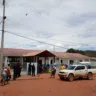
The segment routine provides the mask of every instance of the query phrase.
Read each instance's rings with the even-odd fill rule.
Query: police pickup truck
[[[89,80],[93,79],[93,75],[96,74],[96,69],[91,68],[91,66],[90,65],[78,64],[76,65],[70,65],[67,69],[63,70],[60,70],[59,74],[58,74],[61,80],[68,79],[70,81],[72,81],[76,78],[87,78]]]

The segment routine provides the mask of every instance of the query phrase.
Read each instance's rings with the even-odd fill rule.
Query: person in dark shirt
[[[33,63],[32,68],[32,76],[35,76],[35,65]]]
[[[15,63],[13,66],[13,80],[16,80],[17,76],[17,65]]]
[[[18,63],[17,74],[18,77],[22,76],[21,75],[21,71],[22,67],[20,63]]]
[[[31,64],[29,64],[28,69],[28,75],[31,75]]]
[[[16,72],[17,77],[20,77],[20,63],[17,63]]]
[[[39,63],[37,66],[37,73],[40,78],[41,69],[41,65]]]
[[[20,67],[19,72],[19,78],[21,75],[22,65],[20,63],[20,66],[19,69]]]

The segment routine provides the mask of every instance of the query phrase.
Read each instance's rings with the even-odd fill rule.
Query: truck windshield
[[[66,69],[69,70],[75,70],[73,69],[77,66],[70,66]]]

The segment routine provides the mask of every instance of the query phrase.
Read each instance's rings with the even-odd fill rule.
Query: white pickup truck
[[[68,68],[64,70],[60,70],[59,74],[58,74],[61,80],[68,79],[70,81],[72,81],[76,78],[87,78],[89,80],[93,79],[93,75],[96,74],[96,69],[92,69],[91,66],[89,66],[80,64],[78,65],[72,65],[68,67]]]

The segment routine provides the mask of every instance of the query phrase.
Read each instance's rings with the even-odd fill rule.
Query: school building
[[[70,64],[68,63],[73,62],[74,64],[81,61],[90,61],[90,58],[87,56],[76,53],[72,53],[60,52],[51,52],[47,50],[33,50],[21,49],[5,48],[3,50],[4,55],[4,59],[3,62],[5,65],[10,64],[11,64],[12,67],[15,63],[20,62],[22,65],[24,70],[25,68],[26,70],[27,64],[28,63],[35,63],[39,64],[37,63],[42,64],[49,64],[49,65],[54,63],[58,65],[61,65],[62,63],[65,64]]]

